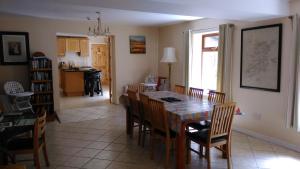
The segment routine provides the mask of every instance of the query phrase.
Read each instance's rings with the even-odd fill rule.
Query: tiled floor
[[[74,96],[70,97],[62,96],[60,98],[60,106],[61,110],[64,110],[77,108],[95,106],[101,105],[109,103],[109,88],[107,85],[103,85],[103,96],[99,95],[95,93],[93,97],[88,96],[90,95],[82,96]]]
[[[144,149],[137,145],[136,133],[134,139],[128,138],[125,132],[125,111],[121,106],[111,105],[96,107],[90,107],[85,109],[81,109],[81,113],[92,112],[96,112],[101,115],[97,119],[91,120],[82,120],[75,122],[69,122],[65,119],[66,122],[59,124],[55,122],[47,124],[47,143],[49,156],[51,165],[50,169],[74,169],[78,168],[91,169],[163,169],[163,159],[164,155],[163,146],[158,146],[154,160],[150,160],[149,153],[149,142]],[[300,169],[300,153],[295,152],[236,132],[234,132],[233,137],[232,150],[233,156],[232,160],[234,169]],[[221,153],[216,150],[212,150],[212,169],[221,169],[226,168],[226,160],[221,159]],[[196,155],[192,153],[192,162],[186,167],[189,169],[195,169],[206,168],[206,163],[205,159],[201,159]],[[33,168],[33,162],[25,162],[29,169]],[[174,168],[174,153],[172,153],[172,164],[171,168]],[[30,158],[30,157],[21,157],[18,159]]]

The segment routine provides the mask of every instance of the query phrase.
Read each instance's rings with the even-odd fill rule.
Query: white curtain
[[[184,46],[185,50],[184,48],[185,54],[185,85],[188,90],[189,88],[190,71],[190,67],[191,63],[190,65],[191,59],[190,61],[191,56],[190,58],[191,52],[191,45],[192,47],[191,42],[192,44],[191,35],[191,30],[189,30],[184,32],[183,31],[184,41]]]
[[[297,14],[290,17],[292,24],[292,44],[291,57],[289,65],[290,71],[289,69],[290,74],[289,79],[288,102],[287,114],[286,121],[287,127],[293,128],[297,130],[298,131],[300,131],[299,120],[299,113],[300,111],[299,106],[300,102],[299,101],[300,95],[299,91],[300,87],[300,58],[299,53],[300,55],[299,48],[299,27],[298,16]]]
[[[233,37],[234,25],[232,24],[224,24],[219,26],[219,31],[218,60],[217,84],[217,90],[226,93],[226,100],[231,102],[232,98],[232,71],[233,61],[232,57],[233,43]]]

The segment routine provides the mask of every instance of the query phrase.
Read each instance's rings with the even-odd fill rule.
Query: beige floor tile
[[[122,151],[127,147],[123,144],[119,144],[113,143],[111,144],[105,148],[105,150],[112,151],[118,151],[121,152]]]
[[[83,166],[90,160],[90,158],[80,157],[72,157],[72,158],[68,160],[63,164],[64,166],[73,167],[81,168]]]
[[[103,149],[109,145],[109,143],[105,142],[104,142],[97,141],[93,142],[87,146],[85,147],[87,148],[102,149]]]
[[[111,160],[115,160],[120,154],[120,152],[108,151],[104,150],[102,151],[96,156],[95,157],[95,158],[102,159]]]
[[[103,169],[107,168],[107,166],[112,162],[108,160],[95,159],[93,159],[91,160],[81,168],[90,169]]]
[[[101,150],[97,149],[93,149],[85,148],[81,150],[75,154],[75,156],[82,157],[89,157],[91,158],[96,156]]]

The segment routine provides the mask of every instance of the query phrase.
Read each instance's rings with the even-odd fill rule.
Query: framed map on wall
[[[246,28],[241,30],[241,58],[240,81],[240,88],[250,88],[271,91],[280,92],[280,83],[281,61],[281,54],[282,32],[282,24],[275,24],[271,25],[256,27]]]

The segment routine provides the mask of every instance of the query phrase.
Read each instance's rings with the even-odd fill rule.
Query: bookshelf
[[[31,89],[34,93],[34,94],[31,98],[31,103],[33,107],[34,112],[39,113],[40,113],[42,109],[46,110],[48,114],[46,115],[49,117],[53,117],[51,116],[56,115],[54,111],[53,93],[52,68],[52,64],[51,60],[46,57],[44,53],[40,52],[35,52],[32,57],[29,64],[30,79],[30,83]]]

